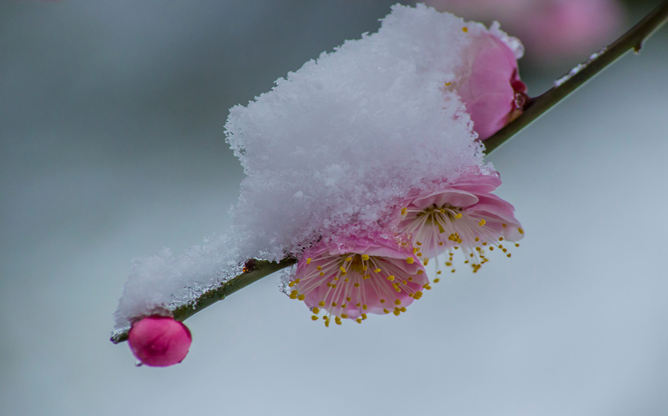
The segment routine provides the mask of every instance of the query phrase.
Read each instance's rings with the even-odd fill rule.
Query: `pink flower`
[[[530,18],[525,20],[518,32],[525,41],[532,55],[546,62],[557,62],[565,56],[580,56],[602,47],[622,21],[622,12],[618,3],[612,0],[550,0],[534,6]]]
[[[470,264],[475,273],[488,259],[488,252],[497,248],[510,258],[508,250],[503,244],[503,240],[517,241],[523,237],[524,232],[514,215],[513,205],[490,193],[501,184],[498,174],[487,174],[476,173],[464,175],[452,183],[443,183],[436,190],[417,197],[400,212],[404,219],[399,223],[399,231],[408,236],[418,256],[424,259],[425,266],[429,259],[449,251],[449,257],[445,265],[452,268],[454,250],[461,249],[466,258],[465,263]]]
[[[527,54],[530,59],[544,63],[559,63],[565,58],[575,58],[602,46],[613,33],[623,23],[623,11],[619,0],[426,0],[426,3],[441,11],[453,12],[466,18],[478,20],[497,20],[516,35],[520,37],[527,47]]]
[[[160,367],[170,366],[181,362],[187,354],[191,343],[191,333],[186,326],[170,317],[158,316],[151,316],[134,323],[130,329],[128,341],[132,352],[141,363],[149,366]]]
[[[336,324],[341,324],[341,319],[355,319],[359,324],[367,317],[367,313],[383,314],[392,312],[398,316],[413,300],[421,297],[423,289],[429,289],[428,279],[421,263],[411,249],[394,241],[381,236],[362,237],[358,236],[337,237],[329,241],[322,241],[305,251],[298,264],[294,279],[288,285],[294,288],[290,294],[290,298],[303,300],[313,313],[312,319],[317,320],[321,309],[327,312],[322,318],[327,327],[333,315]]]
[[[520,80],[516,58],[514,52],[500,39],[496,35],[489,33],[484,33],[475,37],[469,48],[468,64],[461,81],[457,83],[456,88],[473,122],[473,127],[481,140],[487,139],[503,127],[521,112],[526,99],[526,85]]]

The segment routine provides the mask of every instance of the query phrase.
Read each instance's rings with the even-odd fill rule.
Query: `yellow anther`
[[[361,316],[362,319],[365,320],[367,319],[367,315],[364,313],[362,313]]]
[[[385,299],[382,299],[382,298],[378,301],[381,303],[385,303]]]
[[[335,322],[337,325],[341,325],[342,324],[341,319],[340,317],[336,316],[335,318]]]
[[[305,299],[305,295],[304,294],[300,294],[299,296],[298,294],[298,298],[301,302],[302,301]]]
[[[420,269],[417,271],[417,275],[420,275],[424,273],[424,270]]]
[[[296,283],[297,282],[291,281],[290,281],[288,285],[289,287],[293,287]]]
[[[462,32],[467,33],[468,31],[468,27],[464,26],[466,27],[462,27]]]
[[[294,280],[295,283],[299,283],[300,281],[300,279],[298,278]]]
[[[381,269],[379,268],[377,268],[373,271],[376,273],[380,273],[381,271]]]
[[[454,218],[457,219],[461,219],[463,215],[461,212],[457,212],[459,213],[455,214]]]
[[[401,313],[400,309],[396,308],[395,308],[393,312],[395,316],[399,316],[400,312]]]
[[[422,296],[422,292],[419,291],[413,294],[413,298],[416,299],[416,300],[421,298]]]
[[[365,304],[363,304],[362,307],[363,310],[367,310],[368,308],[369,307]]]
[[[452,82],[445,82],[445,87],[448,87],[452,85]]]
[[[524,232],[523,228],[519,227],[521,228],[518,228],[518,232],[523,235],[524,233]]]
[[[403,207],[401,210],[401,215],[404,216],[407,214],[407,207]]]
[[[397,305],[400,305],[401,304],[401,300],[400,299],[396,299],[394,303]]]
[[[390,312],[388,309],[383,309],[383,311],[386,315],[387,314]]]
[[[337,305],[337,303],[336,302],[332,302],[331,305],[332,307],[336,307]]]
[[[345,261],[347,262],[351,262],[353,260],[352,257],[348,256],[349,257],[346,257]]]
[[[389,275],[388,277],[387,275],[387,280],[389,281],[393,281],[395,280],[395,276],[393,275]]]
[[[433,278],[434,283],[439,283],[440,281],[440,279],[439,278],[435,278],[434,280]]]
[[[361,324],[362,323],[362,319],[361,318],[357,318],[356,321],[357,323]]]
[[[416,245],[421,246],[422,244],[419,240],[418,242],[417,240]]]
[[[306,259],[306,264],[310,264],[312,260],[313,259],[309,257],[309,258]]]
[[[370,258],[368,254],[363,254],[362,253],[361,258],[364,261],[368,261],[369,259]]]
[[[330,322],[327,318],[327,320],[324,320],[324,325],[327,327],[329,327]]]
[[[312,315],[311,318],[313,321],[318,320],[319,317],[316,315]]]
[[[321,301],[317,304],[321,307],[325,307],[325,302],[323,301]]]
[[[315,268],[319,271],[322,270],[322,266],[319,265]]]
[[[479,226],[484,226],[486,224],[486,220],[483,218],[484,219],[480,219],[480,221],[478,223]]]
[[[349,302],[351,301],[351,297],[346,297],[346,301]]]
[[[360,283],[358,282],[354,282],[354,287],[358,288],[360,285]]]
[[[319,309],[318,307],[314,307],[313,306],[312,311],[314,314],[318,314],[319,313]]]
[[[427,266],[429,262],[429,259],[427,258],[426,257],[423,261],[424,266]]]
[[[345,318],[344,319],[348,318],[348,315],[344,313],[342,313],[341,316],[341,318]]]
[[[323,276],[326,274],[324,272],[320,272],[319,275],[319,276]]]
[[[401,307],[400,310],[402,312],[406,312],[406,307]]]
[[[406,263],[409,264],[413,264],[414,262],[414,258],[412,257],[407,257],[406,259]]]
[[[341,273],[341,274],[345,274],[347,273],[346,269],[342,266],[341,265],[339,269]]]

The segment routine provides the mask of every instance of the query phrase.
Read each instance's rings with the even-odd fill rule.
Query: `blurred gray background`
[[[269,277],[188,320],[195,341],[184,363],[168,369],[136,368],[128,346],[108,343],[113,313],[132,258],[151,254],[165,246],[180,251],[225,228],[227,208],[236,200],[242,170],[224,143],[223,126],[228,108],[271,88],[273,80],[345,40],[375,29],[393,1],[370,0],[84,1],[3,1],[0,5],[0,313],[3,331],[0,343],[0,415],[232,414],[237,415],[659,415],[668,413],[668,282],[666,278],[668,179],[668,31],[664,28],[637,57],[630,54],[492,156],[505,181],[499,193],[515,205],[528,235],[509,261],[496,256],[476,277],[465,271],[440,283],[400,318],[372,317],[363,325],[352,324],[327,329],[310,321],[306,307],[280,294],[276,277]],[[574,62],[563,61],[561,67],[525,69],[524,77],[535,95]],[[629,16],[629,22],[653,5],[645,1]]]

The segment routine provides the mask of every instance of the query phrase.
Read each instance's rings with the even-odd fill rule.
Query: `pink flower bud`
[[[149,366],[160,367],[170,366],[181,362],[187,354],[191,343],[191,333],[186,326],[170,317],[151,316],[134,323],[130,329],[128,341],[132,352],[141,363]]]
[[[514,52],[503,41],[493,34],[485,33],[476,37],[469,48],[468,67],[462,79],[457,85],[457,91],[465,105],[473,123],[473,127],[481,140],[487,139],[499,130],[520,113],[526,98],[526,86],[519,78],[517,62]]]

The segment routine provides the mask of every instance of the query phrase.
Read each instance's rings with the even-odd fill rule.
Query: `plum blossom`
[[[512,256],[502,242],[507,241],[516,242],[523,237],[524,232],[520,224],[514,216],[514,209],[512,205],[492,193],[501,183],[498,173],[486,174],[477,172],[463,175],[453,182],[445,182],[436,186],[433,190],[415,198],[406,206],[401,209],[402,218],[398,228],[411,242],[417,256],[421,258],[426,265],[429,259],[448,252],[448,259],[445,263],[454,273],[453,262],[454,251],[461,249],[465,257],[465,263],[470,264],[474,272],[478,271],[482,265],[488,261],[489,252],[498,249],[508,257]]]
[[[360,323],[367,318],[367,313],[382,314],[394,313],[396,315],[406,311],[406,307],[422,296],[422,290],[430,288],[424,268],[418,258],[409,247],[403,246],[395,240],[379,235],[370,236],[349,235],[321,241],[305,251],[298,264],[294,279],[289,282],[291,298],[304,301],[313,313],[312,320],[318,320],[321,310],[326,312],[323,317],[325,326],[329,326],[332,316],[336,324],[341,324],[343,318],[353,319]]]
[[[468,49],[466,66],[463,72],[463,77],[455,86],[458,93],[464,103],[473,123],[473,127],[481,140],[487,139],[521,113],[527,98],[526,93],[526,85],[520,80],[516,54],[510,47],[495,34],[483,32],[475,37]]]
[[[535,61],[548,64],[557,63],[566,58],[576,57],[601,46],[606,40],[623,23],[623,10],[618,0],[426,0],[425,2],[438,10],[454,12],[465,17],[480,20],[498,20],[523,40],[527,47],[528,57]]]
[[[158,316],[150,316],[142,319],[134,323],[129,332],[128,342],[131,350],[137,359],[143,364],[148,366],[161,367],[170,366],[181,362],[188,353],[192,340],[190,331],[184,324],[170,317]]]

